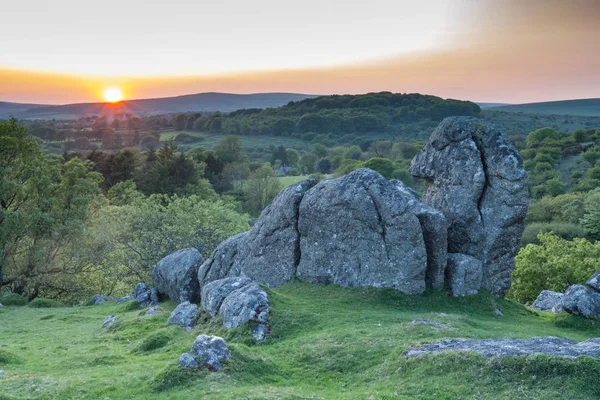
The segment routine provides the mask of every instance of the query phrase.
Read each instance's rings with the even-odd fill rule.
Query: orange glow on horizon
[[[117,103],[124,99],[123,98],[123,93],[120,88],[119,88],[115,86],[111,86],[107,88],[103,91],[103,96],[106,102],[111,103]]]

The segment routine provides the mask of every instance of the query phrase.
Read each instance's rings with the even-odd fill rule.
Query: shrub
[[[571,240],[575,238],[587,238],[587,232],[584,228],[577,224],[565,222],[551,222],[549,223],[531,223],[526,226],[521,239],[521,246],[524,247],[529,244],[540,244],[538,237],[539,234],[553,233],[560,238],[567,240]]]
[[[532,303],[542,290],[551,290],[559,292],[563,292],[570,286],[574,284],[583,284],[597,269],[597,261],[600,256],[600,243],[592,243],[584,239],[576,238],[571,241],[563,239],[551,233],[539,235],[540,245],[530,244],[520,250],[516,258],[516,267],[512,275],[513,281],[508,296],[522,303]]]
[[[62,305],[54,300],[42,298],[36,298],[28,304],[29,307],[34,308],[48,308],[61,307]]]
[[[26,298],[22,296],[17,294],[11,293],[0,298],[0,304],[2,304],[5,306],[23,306],[27,305],[28,302]]]

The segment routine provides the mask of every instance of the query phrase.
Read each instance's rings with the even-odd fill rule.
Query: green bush
[[[576,238],[571,241],[563,239],[551,233],[539,235],[540,245],[530,244],[520,250],[516,257],[516,267],[512,275],[513,282],[508,296],[522,303],[532,303],[542,290],[549,290],[563,292],[570,286],[574,284],[583,284],[597,269],[600,256],[600,242],[592,243],[584,239]]]
[[[22,363],[22,359],[19,357],[9,352],[4,350],[0,350],[0,366],[7,364],[18,364]]]
[[[28,302],[26,298],[22,296],[17,294],[11,293],[0,298],[0,304],[2,304],[5,306],[23,306],[27,305]]]
[[[42,298],[36,298],[28,304],[29,307],[34,308],[48,308],[61,307],[62,305],[54,300]]]
[[[567,240],[571,240],[575,238],[587,238],[587,232],[584,228],[577,224],[565,222],[561,222],[539,223],[537,222],[526,225],[526,226],[521,239],[521,246],[524,247],[529,244],[540,244],[538,237],[539,234],[553,233],[560,238]]]

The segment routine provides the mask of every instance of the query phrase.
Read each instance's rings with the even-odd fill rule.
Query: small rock
[[[153,316],[158,314],[162,311],[160,307],[158,306],[154,306],[150,308],[149,308],[144,315],[147,316]]]
[[[150,307],[158,304],[159,302],[158,296],[156,290],[148,286],[144,283],[140,282],[135,286],[134,290],[130,296],[135,299],[142,307]]]
[[[254,331],[253,330],[252,337],[257,341],[261,341],[265,340],[268,328],[268,324],[258,324],[258,325]]]
[[[116,303],[117,304],[121,304],[127,301],[135,299],[132,296],[128,295],[129,296],[124,296],[119,298]]]
[[[3,307],[4,307],[0,302],[0,308]]]
[[[107,301],[113,300],[113,298],[109,296],[95,295],[91,297],[91,300],[93,305],[97,305],[105,303]]]
[[[250,321],[261,323],[268,323],[269,311],[269,305],[267,293],[254,282],[230,293],[224,300],[219,310],[219,314],[223,321],[224,328],[236,328]]]
[[[195,304],[191,304],[191,303],[187,301],[179,304],[171,314],[167,322],[169,324],[179,325],[189,330],[193,328],[196,324],[197,320],[199,307]]]
[[[204,260],[199,251],[194,248],[187,248],[172,253],[160,260],[153,269],[152,274],[152,280],[156,289],[159,293],[164,294],[177,304],[186,301],[194,302],[199,301],[200,290],[198,278],[198,268],[203,264]]]
[[[106,318],[103,323],[102,327],[105,328],[109,327],[117,321],[117,319],[115,315],[111,315],[107,317]]]
[[[199,335],[193,345],[191,351],[180,356],[179,361],[180,368],[192,368],[205,367],[210,370],[217,371],[222,369],[223,367],[221,363],[222,361],[231,359],[231,355],[224,340],[220,337],[203,335]]]
[[[564,310],[571,314],[596,319],[600,319],[600,293],[596,291],[588,286],[580,285],[573,285],[567,289],[563,296],[563,301],[562,303]]]
[[[0,377],[4,376],[5,375],[5,371],[4,370],[0,370]]]
[[[428,325],[437,328],[448,328],[450,327],[446,324],[424,319],[419,318],[412,321],[411,322],[412,325]]]
[[[563,293],[556,292],[547,290],[543,290],[531,306],[531,308],[542,311],[550,312],[555,313],[563,313],[564,311],[562,305],[563,297]]]
[[[495,311],[494,311],[497,316],[503,316],[503,312],[499,309],[496,308]]]
[[[253,282],[249,279],[244,277],[231,277],[210,282],[203,286],[201,292],[201,304],[204,310],[213,318],[218,312],[224,300],[230,293],[247,285]]]

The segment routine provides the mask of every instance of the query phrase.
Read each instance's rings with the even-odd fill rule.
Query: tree
[[[216,145],[214,150],[217,158],[224,164],[236,162],[247,162],[247,157],[244,151],[242,143],[240,139],[236,136],[226,136]]]
[[[299,161],[300,167],[302,169],[302,173],[307,174],[311,174],[315,172],[315,166],[318,159],[316,155],[312,153],[306,153],[301,156],[301,157]]]
[[[278,160],[280,161],[282,165],[289,165],[289,162],[287,156],[287,152],[285,148],[281,145],[280,145],[273,151],[271,159],[271,164],[275,164]]]
[[[128,288],[140,281],[149,281],[152,267],[165,256],[181,248],[193,247],[199,250],[204,257],[208,257],[214,248],[225,239],[235,234],[249,229],[249,217],[236,211],[234,205],[220,200],[204,201],[196,196],[183,197],[175,196],[153,195],[147,198],[141,198],[128,205],[103,207],[90,224],[91,228],[87,235],[93,247],[102,249],[105,256],[100,265],[100,269],[114,280],[125,282]]]
[[[563,292],[572,284],[583,284],[597,269],[597,261],[600,256],[600,243],[592,243],[584,239],[564,240],[551,233],[538,235],[540,245],[530,244],[520,250],[516,258],[516,267],[512,275],[512,284],[509,296],[523,303],[532,303],[542,290],[548,290]]]
[[[320,158],[327,157],[328,155],[328,151],[326,146],[320,143],[317,143],[313,145],[311,152]]]
[[[245,201],[244,206],[247,211],[256,216],[268,205],[272,202],[273,198],[280,192],[283,186],[280,181],[276,178],[271,166],[267,163],[253,172],[249,179],[246,182],[243,189]]]
[[[581,220],[581,225],[589,231],[590,235],[596,239],[600,239],[600,190],[595,190],[588,193],[584,201],[584,207],[585,213]]]
[[[391,179],[395,169],[394,163],[391,160],[383,158],[372,158],[364,163],[364,167],[372,169],[380,173],[384,178]]]
[[[288,163],[291,167],[295,167],[297,166],[300,159],[300,155],[296,150],[289,148],[285,150]]]
[[[186,126],[187,118],[185,114],[178,114],[175,118],[173,122],[173,126],[175,130],[179,131],[184,130]]]
[[[332,161],[327,158],[322,158],[317,162],[316,166],[316,170],[321,173],[324,174],[328,174],[331,172],[332,166]]]
[[[39,179],[38,172],[49,172],[44,167],[41,150],[33,138],[28,135],[25,127],[18,122],[14,117],[9,120],[0,120],[0,287],[8,283],[3,276],[11,255],[10,245],[21,235],[24,227],[22,221],[29,204],[33,202],[36,192],[36,184]]]

